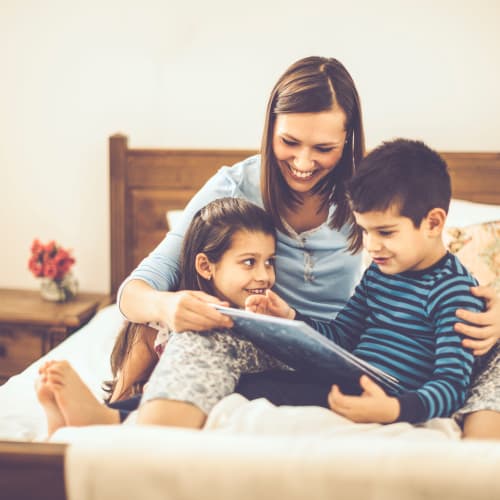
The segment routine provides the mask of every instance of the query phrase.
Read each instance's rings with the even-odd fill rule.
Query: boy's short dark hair
[[[370,211],[386,211],[393,203],[398,205],[400,215],[411,219],[416,227],[420,226],[421,222],[432,208],[441,208],[448,212],[451,195],[451,183],[446,163],[437,152],[426,146],[423,142],[403,139],[397,139],[382,144],[367,155],[362,161],[348,184],[348,189],[352,210],[356,212],[363,213]]]

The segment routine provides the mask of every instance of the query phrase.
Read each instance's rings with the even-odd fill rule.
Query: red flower
[[[36,238],[31,245],[31,256],[28,262],[28,267],[35,277],[47,277],[59,282],[68,273],[75,261],[69,250],[63,248],[53,240],[44,245]]]

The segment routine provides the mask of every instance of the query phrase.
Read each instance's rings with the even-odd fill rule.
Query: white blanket
[[[436,419],[420,429],[408,424],[380,425],[353,424],[325,409],[312,407],[306,408],[276,407],[262,399],[250,402],[234,394],[222,401],[213,411],[203,432],[131,425],[63,429],[57,432],[53,439],[72,443],[66,455],[66,481],[70,500],[147,499],[259,500],[280,498],[295,499],[352,499],[356,498],[393,500],[418,499],[500,499],[500,482],[497,478],[500,462],[500,446],[492,442],[465,442],[458,440],[457,430],[448,419]]]

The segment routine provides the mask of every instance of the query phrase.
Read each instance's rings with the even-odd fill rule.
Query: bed
[[[109,354],[122,320],[115,304],[101,310],[94,319],[43,358],[0,387],[0,494],[2,498],[65,499],[131,498],[228,499],[305,498],[346,498],[401,499],[430,498],[478,499],[500,498],[500,444],[492,441],[460,441],[458,427],[449,419],[435,419],[420,427],[402,423],[385,426],[349,423],[323,408],[275,407],[263,399],[250,402],[241,396],[231,395],[214,408],[203,432],[128,425],[60,429],[49,442],[45,442],[45,418],[32,389],[37,369],[43,359],[68,359],[97,396],[102,397],[101,382],[110,377]],[[168,228],[167,212],[171,218],[221,165],[231,165],[255,152],[244,150],[198,150],[142,149],[129,147],[127,137],[116,134],[109,139],[110,171],[111,290],[114,294],[127,274],[162,238]],[[454,200],[446,234],[447,243],[470,266],[481,281],[498,287],[500,278],[500,153],[444,152],[452,178]]]

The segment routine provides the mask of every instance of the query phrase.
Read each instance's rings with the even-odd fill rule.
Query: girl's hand
[[[397,398],[387,396],[383,389],[366,375],[363,375],[360,379],[360,384],[364,392],[359,396],[352,396],[344,395],[336,385],[333,385],[328,397],[328,402],[331,409],[337,413],[357,423],[392,423],[398,418],[400,411],[400,405]]]
[[[165,318],[170,329],[176,332],[209,330],[215,328],[231,328],[233,324],[232,320],[228,316],[224,315],[212,307],[209,303],[216,303],[221,305],[228,306],[229,304],[201,291],[184,291],[170,292],[167,300],[162,301],[159,317]]]
[[[471,288],[472,294],[485,300],[487,311],[479,313],[460,309],[455,312],[458,318],[473,324],[469,325],[459,322],[454,325],[455,330],[471,338],[467,338],[462,341],[463,346],[473,350],[473,354],[477,356],[487,353],[496,343],[500,336],[500,297],[497,295],[492,287],[479,286]]]
[[[282,299],[274,292],[268,289],[264,295],[258,294],[247,297],[245,304],[245,310],[257,313],[290,319],[294,319],[295,315],[295,311]]]

